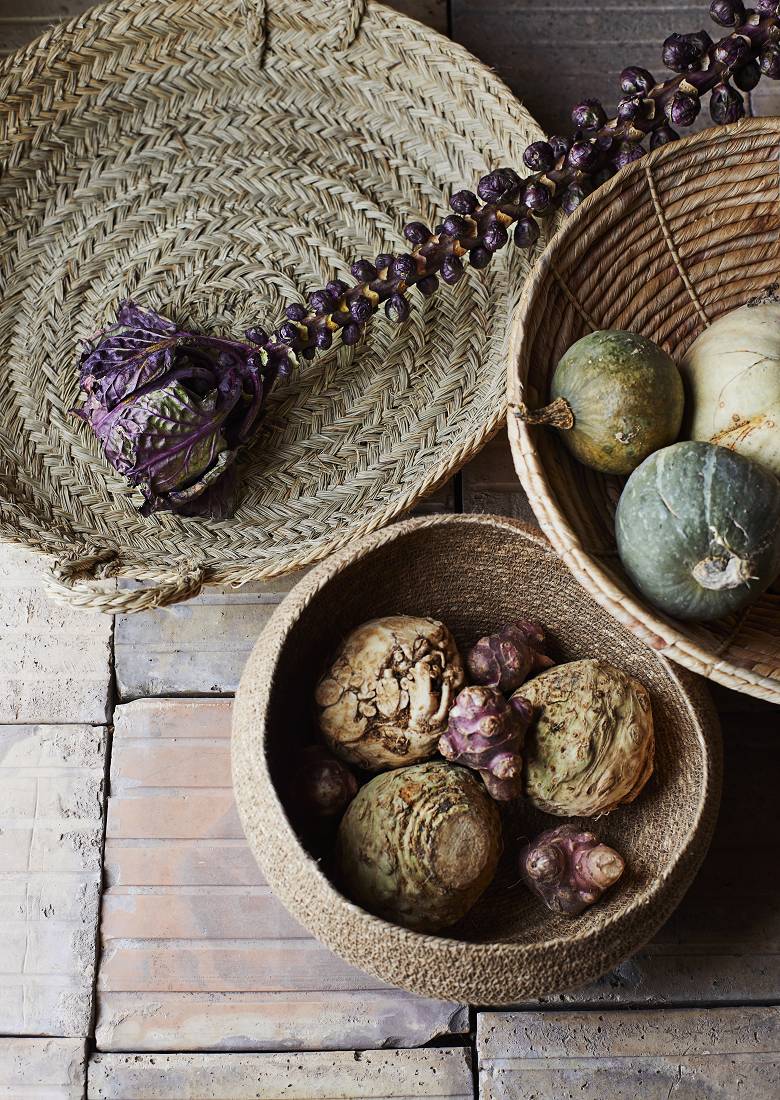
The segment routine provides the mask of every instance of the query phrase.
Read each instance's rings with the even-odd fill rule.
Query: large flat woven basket
[[[238,336],[250,325],[278,323],[284,306],[347,271],[354,259],[400,248],[402,224],[411,216],[436,224],[450,192],[503,162],[519,163],[524,146],[539,135],[535,124],[499,81],[459,46],[370,0],[118,0],[56,28],[2,63],[0,88],[0,536],[58,556],[50,590],[78,606],[129,612],[192,596],[204,582],[235,583],[278,575],[314,562],[355,536],[385,523],[453,473],[499,426],[505,411],[504,366],[508,321],[529,266],[518,249],[427,301],[415,293],[412,318],[401,328],[377,318],[362,345],[337,348],[308,364],[272,395],[263,433],[244,457],[240,506],[234,520],[214,523],[160,514],[145,519],[136,511],[140,498],[106,463],[89,429],[73,415],[80,343],[110,320],[119,302],[128,296],[187,325]],[[145,579],[147,590],[97,591],[91,577]]]
[[[509,371],[510,401],[540,405],[546,400],[551,376],[563,351],[591,329],[613,328],[636,331],[660,343],[677,362],[700,331],[713,320],[760,293],[780,276],[780,203],[779,198],[780,118],[759,118],[702,133],[664,147],[630,166],[590,197],[565,224],[549,244],[528,281],[514,321]],[[767,593],[745,613],[705,625],[685,624],[668,618],[644,602],[623,573],[614,543],[614,511],[623,482],[585,468],[573,459],[554,431],[526,427],[510,412],[510,435],[516,468],[540,524],[577,579],[616,618],[650,646],[691,669],[739,691],[780,703],[780,595]]]

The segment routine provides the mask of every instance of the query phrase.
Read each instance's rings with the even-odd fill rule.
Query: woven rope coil
[[[563,226],[543,254],[528,282],[514,320],[509,365],[510,403],[545,404],[551,375],[563,351],[590,329],[612,328],[636,331],[660,343],[677,361],[704,326],[776,282],[780,265],[780,122],[775,118],[759,118],[708,131],[662,148],[628,168],[593,195]],[[769,591],[744,614],[701,626],[677,623],[644,604],[623,573],[615,550],[614,513],[622,483],[588,470],[573,459],[554,432],[527,427],[510,414],[510,436],[516,468],[540,524],[558,552],[584,587],[635,635],[670,658],[733,689],[780,703],[780,596]]]
[[[499,426],[505,410],[504,367],[508,322],[529,266],[525,254],[507,249],[493,265],[426,300],[415,292],[411,320],[398,328],[379,315],[362,344],[321,355],[273,393],[263,430],[241,464],[242,499],[234,520],[217,523],[138,513],[139,496],[109,467],[88,427],[75,418],[79,344],[105,325],[125,296],[166,313],[181,324],[237,336],[250,324],[275,324],[284,308],[334,276],[347,277],[351,260],[402,248],[401,228],[409,216],[436,223],[450,191],[500,163],[519,163],[524,145],[540,134],[531,119],[496,78],[456,44],[368,0],[118,0],[55,28],[0,65],[0,535],[65,559],[84,559],[104,551],[113,555],[110,574],[160,584],[146,599],[90,588],[88,577],[63,565],[49,585],[57,598],[97,610],[135,610],[195,590],[185,575],[206,583],[233,583],[271,577],[311,564],[356,535],[383,525],[455,472]]]
[[[296,919],[352,964],[422,995],[480,1004],[503,1004],[564,991],[598,978],[649,940],[681,900],[707,849],[717,814],[722,776],[717,718],[702,683],[651,651],[612,618],[577,584],[540,534],[510,519],[486,516],[447,516],[405,521],[363,539],[317,566],[296,586],[273,616],[246,665],[234,710],[232,747],[234,792],[248,841],[270,884]],[[657,747],[655,776],[636,801],[599,820],[597,831],[627,857],[627,876],[615,890],[577,920],[550,915],[518,881],[517,840],[561,822],[533,810],[524,800],[504,808],[504,858],[494,885],[466,918],[446,936],[426,936],[386,923],[345,900],[327,878],[329,845],[304,847],[299,838],[306,833],[292,790],[302,744],[313,739],[311,708],[316,679],[346,631],[373,616],[399,613],[430,614],[450,625],[462,649],[481,634],[525,613],[543,622],[558,661],[598,655],[629,671],[647,685],[653,705]]]

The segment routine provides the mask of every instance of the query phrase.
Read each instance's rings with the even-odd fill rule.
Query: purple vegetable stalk
[[[269,352],[283,344],[305,358],[313,358],[318,348],[328,349],[337,333],[347,345],[356,343],[366,322],[382,304],[392,321],[403,322],[411,312],[405,293],[413,285],[426,297],[435,292],[439,279],[454,285],[463,275],[466,258],[478,270],[486,267],[511,236],[519,247],[533,247],[540,235],[538,220],[560,208],[570,214],[585,197],[624,166],[645,155],[647,139],[651,149],[679,138],[678,129],[693,125],[700,111],[702,98],[710,92],[710,115],[717,124],[733,122],[745,115],[741,92],[753,89],[762,75],[780,79],[780,23],[777,0],[758,0],[757,10],[746,10],[740,0],[712,0],[711,19],[732,31],[716,43],[706,31],[670,35],[662,46],[662,61],[675,75],[660,83],[646,70],[632,65],[620,74],[622,97],[615,117],[609,120],[600,102],[586,99],[572,109],[573,135],[534,142],[525,149],[523,161],[530,174],[522,178],[511,168],[498,168],[481,179],[476,193],[461,189],[450,198],[451,213],[434,230],[419,222],[408,223],[403,232],[412,250],[397,256],[386,254],[352,264],[353,287],[337,279],[309,297],[308,308],[298,304],[287,307],[287,321],[264,344]]]

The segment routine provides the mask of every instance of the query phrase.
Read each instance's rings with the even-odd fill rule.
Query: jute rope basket
[[[542,536],[512,520],[497,517],[448,516],[406,521],[366,537],[317,566],[293,590],[277,610],[248,660],[235,705],[233,727],[233,780],[238,807],[248,840],[269,882],[297,920],[348,961],[385,980],[423,995],[483,1004],[506,1003],[569,989],[599,977],[650,939],[681,899],[706,852],[717,813],[722,775],[718,723],[702,682],[650,650],[580,587]],[[332,839],[325,830],[307,846],[298,806],[289,788],[299,766],[299,747],[315,738],[312,705],[316,681],[344,633],[371,617],[399,613],[432,615],[451,626],[461,647],[522,613],[543,621],[557,661],[599,655],[638,677],[650,691],[657,739],[656,772],[636,802],[600,819],[596,828],[628,859],[627,875],[599,904],[576,919],[552,917],[518,880],[517,841],[559,821],[517,802],[503,813],[504,856],[495,882],[467,917],[444,937],[418,934],[376,918],[347,900],[327,878]]]
[[[664,147],[630,166],[592,195],[560,229],[533,270],[514,319],[509,367],[510,402],[526,401],[532,408],[545,402],[552,373],[564,350],[590,330],[607,328],[632,330],[659,342],[677,361],[704,326],[776,282],[780,272],[779,119],[765,117],[702,133]],[[573,459],[553,430],[526,427],[510,412],[510,436],[516,469],[543,530],[579,582],[620,622],[655,650],[731,688],[780,703],[780,596],[768,592],[744,614],[702,626],[676,623],[642,601],[625,576],[615,550],[613,517],[622,482],[593,472]]]
[[[524,144],[540,135],[535,124],[495,76],[454,43],[370,0],[117,0],[55,28],[0,66],[0,535],[61,558],[49,583],[53,595],[79,607],[131,612],[192,596],[204,582],[236,583],[283,574],[318,560],[359,533],[380,527],[448,477],[482,445],[505,417],[506,328],[529,266],[520,250],[507,249],[495,263],[426,301],[414,291],[412,318],[402,327],[377,317],[366,342],[320,355],[274,392],[262,435],[248,451],[241,470],[242,498],[235,519],[217,523],[138,513],[139,496],[109,467],[88,427],[75,417],[79,344],[106,324],[126,296],[195,328],[239,337],[250,324],[278,324],[284,306],[347,271],[352,260],[402,248],[401,226],[412,216],[436,224],[451,192],[501,163],[519,163]],[[105,591],[92,577],[129,577],[150,583],[145,590]]]

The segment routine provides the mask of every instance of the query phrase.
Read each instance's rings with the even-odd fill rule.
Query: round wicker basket
[[[602,609],[573,579],[542,536],[512,520],[497,517],[449,516],[407,521],[367,537],[318,566],[299,583],[276,612],[248,660],[235,706],[233,728],[233,775],[236,800],[249,843],[272,887],[297,919],[346,960],[379,977],[423,995],[484,1004],[504,1003],[566,990],[597,978],[648,941],[681,899],[707,849],[719,804],[721,765],[718,723],[702,682],[654,653]],[[505,854],[494,885],[447,937],[418,934],[376,918],[342,897],[325,874],[332,836],[303,841],[307,834],[288,789],[299,760],[298,748],[313,737],[312,702],[317,677],[344,633],[370,617],[394,613],[429,614],[449,624],[461,646],[524,612],[543,621],[558,661],[600,655],[639,677],[651,693],[657,738],[656,773],[637,801],[598,821],[598,831],[627,857],[628,871],[621,883],[597,905],[578,918],[554,917],[517,881],[517,839],[560,822],[517,802],[504,812]]]
[[[426,300],[415,293],[411,319],[399,329],[380,315],[363,344],[321,355],[273,393],[262,433],[244,458],[241,505],[233,520],[215,523],[160,514],[145,519],[136,511],[140,498],[106,462],[90,429],[70,412],[77,400],[79,344],[106,324],[126,296],[195,328],[238,336],[251,324],[278,322],[284,306],[347,271],[353,259],[401,248],[403,224],[411,215],[435,224],[451,191],[502,162],[519,163],[524,145],[540,134],[532,120],[496,77],[453,42],[369,0],[117,0],[58,26],[0,65],[0,536],[63,558],[51,582],[51,593],[78,606],[129,612],[187,597],[205,582],[235,583],[277,575],[313,563],[358,534],[381,526],[452,474],[503,422],[508,323],[528,269],[528,257],[510,248],[489,268]],[[150,588],[105,592],[89,581],[93,576],[144,579]]]
[[[553,238],[528,281],[514,320],[509,368],[510,404],[523,400],[533,407],[544,403],[553,370],[565,349],[591,329],[627,329],[652,338],[678,360],[704,326],[776,282],[780,271],[780,206],[778,202],[778,158],[780,154],[780,119],[764,117],[705,132],[664,147],[626,168],[587,200]],[[509,428],[516,469],[543,530],[580,583],[637,637],[672,659],[729,687],[780,703],[780,596],[768,592],[743,615],[704,625],[680,624],[643,603],[624,575],[615,548],[613,517],[623,481],[594,473],[573,459],[553,430],[526,427],[510,411]]]

